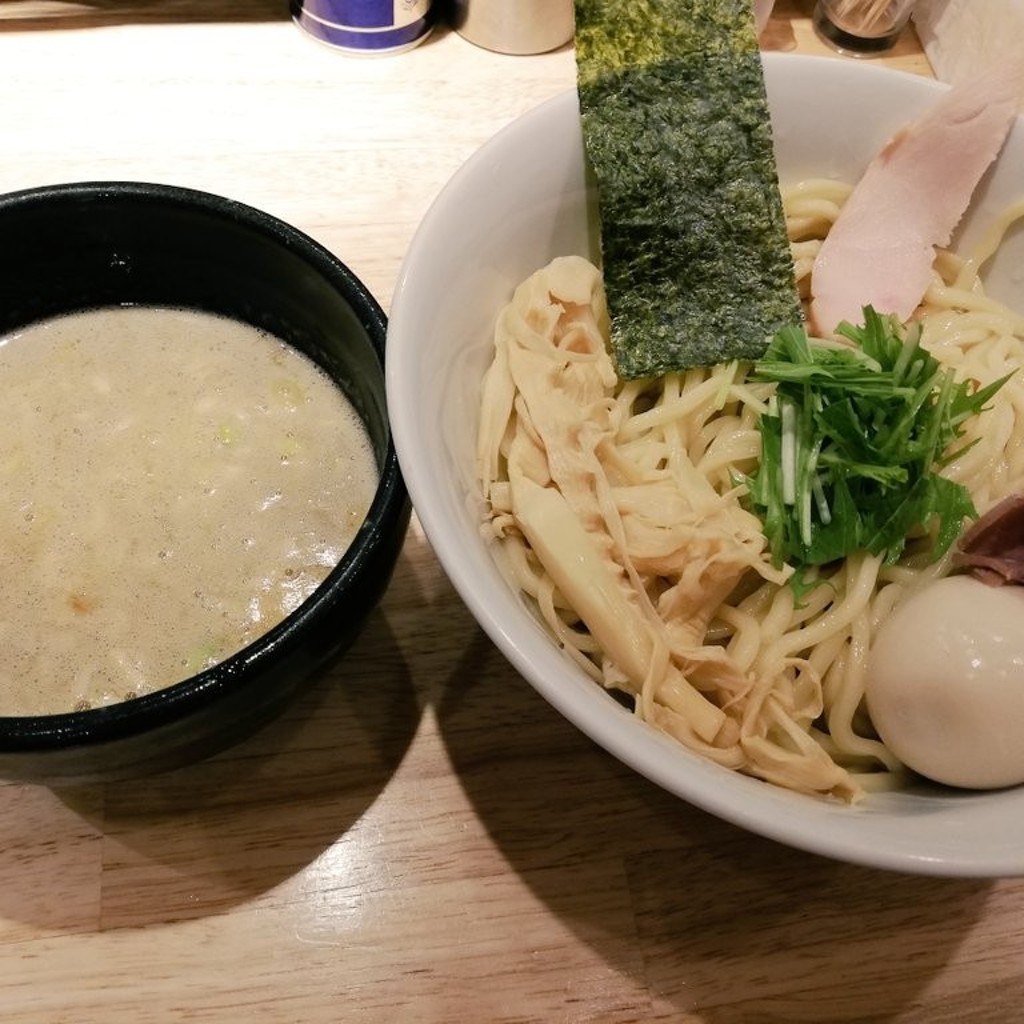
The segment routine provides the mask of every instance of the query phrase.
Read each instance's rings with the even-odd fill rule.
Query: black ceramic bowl
[[[0,334],[40,319],[87,308],[123,304],[187,307],[236,318],[273,333],[315,360],[337,383],[364,420],[373,443],[381,479],[368,516],[344,558],[314,594],[278,626],[230,659],[178,684],[129,701],[85,711],[38,717],[0,717],[0,777],[54,783],[123,778],[171,768],[207,755],[244,737],[279,710],[303,683],[350,644],[387,587],[408,525],[409,503],[393,449],[386,409],[383,369],[386,320],[378,304],[348,268],[307,235],[253,208],[210,194],[161,185],[117,182],[66,184],[0,196]]]

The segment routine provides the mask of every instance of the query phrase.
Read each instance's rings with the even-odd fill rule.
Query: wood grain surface
[[[392,587],[353,650],[280,719],[248,741],[204,763],[137,783],[56,791],[17,784],[0,784],[0,1020],[5,1024],[196,1022],[699,1022],[703,1024],[1019,1021],[1024,1003],[1024,881],[977,882],[907,877],[836,864],[747,834],[667,795],[596,748],[543,702],[486,640],[448,584],[414,520]],[[462,161],[502,125],[575,81],[572,48],[537,57],[506,57],[478,49],[443,27],[413,52],[377,59],[352,59],[306,39],[276,0],[144,2],[0,0],[0,191],[71,179],[144,178],[203,188],[254,204],[303,228],[345,260],[387,307],[408,241],[433,197]],[[807,2],[781,0],[763,39],[766,49],[830,52],[813,36]],[[885,62],[926,75],[930,72],[911,31]]]

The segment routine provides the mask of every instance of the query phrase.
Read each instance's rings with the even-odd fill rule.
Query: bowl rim
[[[382,543],[390,524],[400,523],[408,505],[408,493],[397,455],[394,436],[388,419],[388,439],[377,487],[367,515],[345,554],[315,591],[281,622],[228,658],[179,682],[132,699],[94,708],[44,715],[0,716],[0,754],[42,754],[53,751],[99,746],[165,726],[171,720],[179,720],[246,687],[252,671],[272,667],[300,643],[307,624],[319,617],[351,583],[372,568],[374,553]],[[240,226],[297,254],[343,295],[362,327],[373,350],[383,379],[388,320],[378,301],[353,271],[327,248],[306,233],[272,214],[226,196],[184,186],[129,180],[91,180],[42,185],[0,194],[0,216],[9,210],[60,200],[115,200],[173,205],[201,212],[214,221]]]

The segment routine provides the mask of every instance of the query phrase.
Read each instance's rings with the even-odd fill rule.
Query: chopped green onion
[[[795,409],[792,401],[784,399],[780,401],[782,457],[782,484],[783,500],[786,505],[794,505],[796,501],[796,440]]]
[[[749,506],[761,517],[774,564],[795,566],[800,587],[809,567],[825,565],[858,550],[883,555],[890,564],[903,554],[910,534],[932,532],[930,558],[939,559],[959,535],[965,519],[977,514],[967,489],[939,475],[938,471],[970,446],[956,446],[966,420],[982,411],[1007,377],[980,389],[972,382],[961,382],[920,345],[920,325],[905,327],[867,307],[863,326],[842,323],[838,331],[852,346],[810,338],[801,327],[788,327],[774,335],[763,358],[753,365],[752,378],[777,385],[760,420],[762,455],[759,470],[746,479]]]

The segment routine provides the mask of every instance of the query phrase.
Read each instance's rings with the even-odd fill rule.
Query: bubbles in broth
[[[325,373],[297,350],[247,324],[190,310],[120,306],[78,313],[28,326],[0,340],[6,402],[0,422],[0,480],[7,501],[0,503],[0,576],[6,583],[6,598],[0,606],[0,715],[50,714],[119,701],[171,685],[230,656],[280,622],[317,588],[343,556],[369,509],[379,479],[370,440],[356,412]]]

